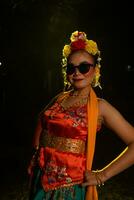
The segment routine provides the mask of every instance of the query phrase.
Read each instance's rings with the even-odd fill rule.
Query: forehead
[[[88,53],[89,52],[84,51],[80,51],[82,50],[74,52],[69,56],[68,61],[70,63],[78,64],[77,63],[79,64],[80,62],[84,62],[84,61],[92,63],[94,62],[94,60],[93,56]]]

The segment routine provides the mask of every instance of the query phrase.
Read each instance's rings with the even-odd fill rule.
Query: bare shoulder
[[[104,117],[109,110],[116,110],[116,108],[110,104],[107,100],[100,98],[98,98],[99,110],[100,115]]]
[[[119,110],[114,106],[106,100],[101,98],[98,99],[99,105],[99,111],[101,115],[105,118],[110,117],[112,115],[114,117],[118,117],[116,116],[121,117],[123,117]]]
[[[110,103],[106,100],[101,98],[98,99],[99,105],[99,112],[100,114],[104,119],[106,121],[114,117],[115,118],[119,118],[117,117],[122,118],[123,118],[123,117],[119,110],[116,108]]]

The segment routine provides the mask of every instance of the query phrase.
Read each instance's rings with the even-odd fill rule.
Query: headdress
[[[93,81],[92,84],[93,87],[99,86],[101,89],[100,81],[99,83],[100,73],[100,67],[101,69],[100,60],[101,62],[100,52],[97,45],[95,41],[91,40],[88,40],[85,32],[82,32],[76,31],[71,34],[70,41],[71,41],[70,44],[66,44],[63,49],[62,54],[63,58],[62,59],[62,69],[64,80],[64,82],[65,88],[67,84],[68,86],[68,82],[66,78],[66,72],[67,60],[70,54],[76,51],[80,50],[84,50],[88,52],[90,54],[96,57],[97,58],[95,68],[95,76]]]

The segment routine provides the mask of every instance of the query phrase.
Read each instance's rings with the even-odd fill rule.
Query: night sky
[[[117,108],[129,122],[133,124],[134,112],[133,101],[134,103],[134,82],[133,35],[132,31],[133,23],[133,15],[131,2],[106,1],[72,0],[5,0],[0,0],[0,90],[0,120],[1,126],[0,157],[3,164],[2,167],[5,175],[8,171],[9,175],[17,170],[25,171],[30,155],[32,138],[38,114],[44,106],[48,103],[50,99],[63,89],[63,81],[61,71],[61,54],[63,45],[69,41],[70,34],[76,30],[87,32],[88,39],[96,40],[101,51],[102,63],[101,79],[102,91],[96,90],[99,95],[107,100]],[[106,147],[109,154],[104,156],[104,162],[114,157],[120,150],[124,148],[124,144],[110,131],[104,128],[105,134],[99,135],[100,143],[97,151],[98,151],[102,157]],[[100,159],[96,159],[99,165],[103,165]],[[8,166],[9,162],[10,163],[10,173]]]

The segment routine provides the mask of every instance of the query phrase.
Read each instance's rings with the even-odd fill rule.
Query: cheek
[[[96,70],[92,69],[86,74],[85,73],[85,78],[91,79],[90,78],[92,79],[94,77],[95,71]]]

